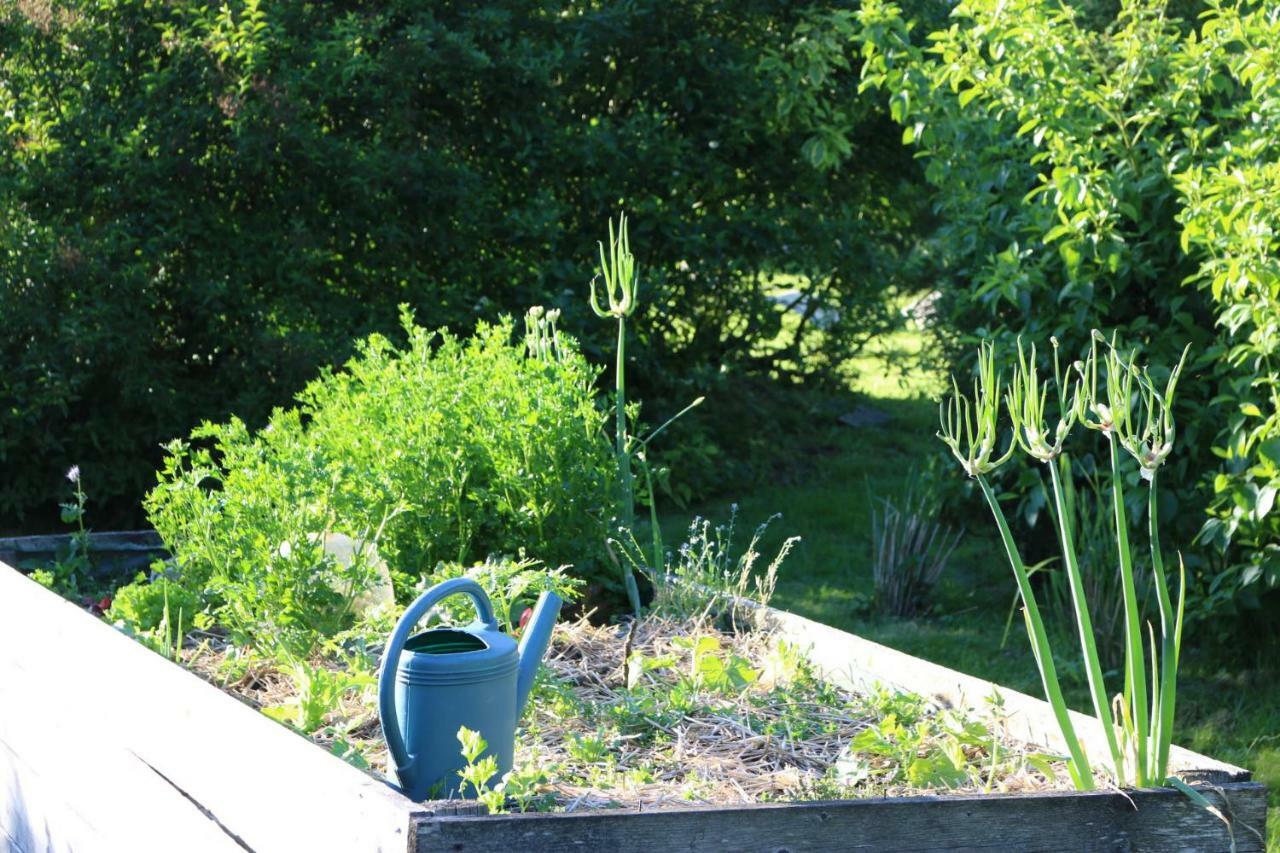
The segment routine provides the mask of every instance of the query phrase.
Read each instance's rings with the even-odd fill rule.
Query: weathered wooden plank
[[[49,714],[41,702],[12,696],[0,687],[0,701],[4,702],[0,723],[0,824],[10,845],[1,849],[35,853],[39,851],[105,850],[156,849],[182,838],[191,850],[236,851],[242,849],[214,823],[148,767],[108,741],[111,733],[100,730],[92,712],[97,703],[87,702],[79,709],[84,717],[80,725],[67,725],[67,720]],[[149,804],[150,816],[140,826],[137,811],[120,807],[122,796]],[[10,671],[5,669],[0,674],[7,682]]]
[[[12,848],[28,851],[63,850],[173,851],[177,850],[340,851],[406,851],[413,839],[411,825],[420,808],[375,779],[351,767],[178,666],[172,664],[6,566],[0,565],[0,822]]]
[[[743,602],[741,608],[756,624],[774,629],[778,637],[805,649],[819,674],[828,681],[848,689],[863,690],[876,683],[929,698],[944,707],[956,707],[984,717],[991,712],[985,699],[997,689],[1004,698],[1003,710],[1011,737],[1065,754],[1066,748],[1050,706],[1045,701],[956,671],[789,612]],[[1250,780],[1249,771],[1174,745],[1170,753],[1170,769],[1189,778],[1218,783]],[[1109,753],[1101,727],[1096,718],[1072,711],[1073,726],[1095,764],[1109,766]]]
[[[919,797],[651,812],[607,812],[479,817],[434,817],[422,820],[418,833],[418,853],[488,851],[607,851],[611,853],[662,851],[759,851],[763,853],[807,853],[849,851],[1230,851],[1233,831],[1239,853],[1264,849],[1259,837],[1243,827],[1265,824],[1265,787],[1256,783],[1229,783],[1206,796],[1234,814],[1234,830],[1172,789],[1146,790],[1126,794],[1111,793]]]

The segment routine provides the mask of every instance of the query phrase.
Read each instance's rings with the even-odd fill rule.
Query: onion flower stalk
[[[609,221],[609,245],[607,251],[603,243],[599,243],[600,267],[590,284],[590,305],[595,314],[602,319],[613,318],[617,325],[615,380],[615,449],[618,480],[618,506],[620,526],[630,534],[634,528],[634,487],[627,426],[625,366],[626,360],[626,321],[635,311],[638,301],[638,279],[635,260],[630,248],[626,216],[620,213],[616,234],[613,221]],[[634,574],[623,562],[624,583],[633,614],[638,617],[640,613],[639,593]],[[602,280],[605,299],[602,304],[597,291],[597,280]]]
[[[700,396],[645,436],[632,435],[628,427],[625,370],[626,348],[626,322],[638,305],[638,272],[630,246],[626,215],[620,214],[616,231],[610,220],[608,249],[600,242],[600,267],[590,286],[590,304],[596,316],[617,320],[617,335],[615,380],[615,441],[618,478],[618,537],[610,541],[623,549],[627,559],[619,561],[631,609],[636,618],[640,615],[639,590],[630,564],[637,561],[628,551],[642,554],[643,549],[636,547],[634,532],[635,499],[633,463],[638,463],[644,476],[650,514],[651,555],[645,558],[652,576],[659,577],[664,573],[665,554],[656,506],[655,473],[649,461],[648,453],[651,442],[670,425],[703,402]],[[602,281],[603,302],[597,289],[597,280]]]
[[[940,406],[940,436],[969,476],[977,480],[999,529],[1021,598],[1026,626],[1044,690],[1067,747],[1069,772],[1077,788],[1088,791],[1096,785],[1085,746],[1075,732],[1057,675],[1054,654],[1030,583],[1029,574],[987,475],[1020,451],[1049,466],[1055,509],[1054,522],[1071,596],[1073,613],[1093,709],[1106,741],[1110,769],[1117,784],[1144,787],[1163,784],[1167,777],[1185,594],[1185,575],[1183,571],[1176,608],[1168,590],[1158,534],[1156,473],[1171,451],[1175,432],[1171,406],[1186,351],[1161,392],[1146,369],[1138,369],[1095,331],[1087,358],[1063,369],[1056,340],[1052,341],[1052,376],[1041,375],[1035,346],[1026,351],[1019,340],[1017,359],[1007,385],[996,368],[996,352],[990,343],[981,344],[972,396],[964,394],[953,380],[953,393]],[[1072,468],[1065,452],[1065,443],[1077,424],[1104,434],[1110,446],[1116,546],[1125,617],[1125,667],[1123,692],[1109,699],[1078,557],[1069,486]],[[1124,499],[1121,451],[1137,460],[1149,492],[1148,522],[1154,584],[1161,617],[1159,652],[1153,627],[1149,626],[1151,664],[1148,672]],[[1006,449],[1000,453],[1002,404],[1010,423]]]

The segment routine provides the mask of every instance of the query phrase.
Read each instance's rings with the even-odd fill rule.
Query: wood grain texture
[[[1230,783],[1206,795],[1234,815],[1234,830],[1178,793],[1167,789],[1120,793],[921,797],[650,812],[607,812],[479,817],[433,817],[420,824],[416,853],[496,851],[606,851],[610,853],[673,851],[729,853],[833,853],[837,851],[1182,851],[1229,851],[1233,836],[1239,853],[1263,850],[1260,838],[1243,827],[1264,825],[1266,788],[1258,783]]]
[[[8,566],[0,565],[0,840],[0,847],[30,853],[49,851],[309,851],[406,851],[414,838],[410,828],[420,808],[375,779],[355,769],[26,578]]]

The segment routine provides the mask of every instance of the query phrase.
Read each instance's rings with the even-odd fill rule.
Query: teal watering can
[[[477,732],[489,743],[486,754],[496,757],[499,777],[512,768],[516,724],[528,697],[563,601],[550,590],[540,596],[519,643],[500,631],[491,603],[482,588],[470,578],[454,578],[436,585],[417,598],[399,620],[385,648],[379,676],[379,716],[397,781],[406,795],[415,801],[471,795],[461,790],[458,771],[465,766],[457,733],[462,726]],[[431,629],[409,637],[411,631],[432,606],[455,594],[466,594],[474,604],[479,619],[465,627]]]

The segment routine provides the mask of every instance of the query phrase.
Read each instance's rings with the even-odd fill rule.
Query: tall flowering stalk
[[[940,405],[940,436],[969,476],[977,480],[988,503],[1001,535],[1020,595],[1028,634],[1044,690],[1069,751],[1068,771],[1078,789],[1087,790],[1094,788],[1093,775],[1086,753],[1076,735],[1061,688],[1049,639],[1034,595],[1026,565],[1015,542],[1006,518],[986,476],[1012,458],[1018,443],[1011,438],[1004,453],[997,452],[1001,403],[1005,394],[1001,376],[995,366],[995,350],[992,344],[984,341],[978,352],[978,372],[971,397],[964,394],[953,379],[953,394]]]
[[[1174,712],[1185,593],[1185,572],[1180,569],[1179,594],[1176,609],[1169,593],[1158,533],[1158,511],[1157,472],[1172,450],[1176,431],[1171,408],[1187,349],[1171,372],[1162,393],[1147,371],[1136,367],[1132,354],[1126,360],[1114,345],[1095,331],[1087,361],[1080,372],[1086,384],[1087,409],[1082,418],[1086,426],[1102,433],[1109,444],[1117,547],[1125,605],[1126,677],[1124,700],[1126,736],[1134,744],[1136,785],[1159,784],[1167,775]],[[1151,692],[1148,704],[1145,660],[1120,470],[1122,450],[1136,460],[1143,480],[1148,484],[1148,532],[1155,590],[1161,619],[1161,642],[1158,654],[1151,627]],[[1105,386],[1099,389],[1099,364],[1105,376]]]
[[[940,436],[970,476],[977,479],[996,520],[1017,581],[1033,651],[1048,698],[1070,753],[1069,770],[1078,789],[1091,789],[1094,784],[1087,755],[1072,726],[1057,678],[1054,660],[1024,564],[987,476],[1019,449],[1049,466],[1056,511],[1055,520],[1092,702],[1107,743],[1116,783],[1142,787],[1163,783],[1167,777],[1185,592],[1184,572],[1176,608],[1169,594],[1158,537],[1156,473],[1171,451],[1175,432],[1171,408],[1183,360],[1174,368],[1162,392],[1145,369],[1138,369],[1095,331],[1087,359],[1064,370],[1053,340],[1053,377],[1041,378],[1035,347],[1026,352],[1019,342],[1018,358],[1008,386],[1002,384],[991,344],[982,344],[972,398],[962,394],[953,382],[953,396],[942,404]],[[1111,450],[1113,512],[1125,616],[1124,691],[1109,702],[1077,554],[1073,518],[1064,482],[1072,473],[1063,446],[1077,422],[1105,435]],[[1161,645],[1158,653],[1151,626],[1151,662],[1149,683],[1124,497],[1120,450],[1136,458],[1149,488],[1149,531],[1156,595],[1161,613]],[[1009,418],[1012,436],[1004,454],[997,454],[1001,400]]]
[[[590,304],[595,314],[602,319],[613,318],[617,324],[615,383],[615,433],[619,488],[619,502],[620,523],[630,534],[634,528],[634,486],[626,417],[626,384],[625,380],[626,320],[634,313],[638,299],[638,279],[634,257],[631,252],[625,213],[619,216],[616,235],[612,219],[609,223],[609,245],[607,251],[603,243],[599,243],[600,267],[590,286]],[[640,611],[639,594],[633,571],[623,563],[624,580],[629,601],[634,614],[638,616]],[[597,280],[602,280],[605,302],[601,303],[597,289]]]
[[[611,541],[622,549],[620,562],[631,609],[638,618],[640,611],[639,593],[631,565],[640,561],[647,562],[649,571],[660,574],[664,571],[665,555],[656,506],[654,471],[649,462],[648,449],[653,440],[673,423],[703,402],[703,397],[697,398],[655,429],[643,436],[632,435],[627,426],[625,369],[626,337],[626,321],[636,310],[638,299],[638,276],[634,257],[631,253],[626,216],[620,213],[616,233],[612,220],[609,224],[609,245],[607,251],[603,243],[599,244],[600,268],[590,284],[590,305],[598,317],[616,319],[618,329],[615,380],[616,453],[619,485],[619,536]],[[639,465],[645,479],[650,515],[651,554],[646,558],[634,537],[634,492],[633,461]],[[600,301],[596,281],[602,281],[605,300]]]
[[[1061,371],[1057,340],[1052,338],[1054,371],[1052,384],[1040,380],[1034,345],[1027,357],[1019,340],[1017,365],[1008,392],[1008,408],[1016,443],[1028,454],[1048,465],[1057,514],[1056,518],[1063,561],[1066,570],[1088,683],[1096,715],[1103,727],[1117,777],[1124,777],[1124,762],[1112,716],[1085,591],[1072,528],[1075,516],[1068,509],[1063,483],[1064,474],[1070,477],[1069,465],[1057,463],[1062,458],[1064,441],[1079,418],[1081,381],[1078,376],[1073,387],[1071,377]],[[1051,388],[1056,398],[1056,420],[1051,433],[1048,401]]]

